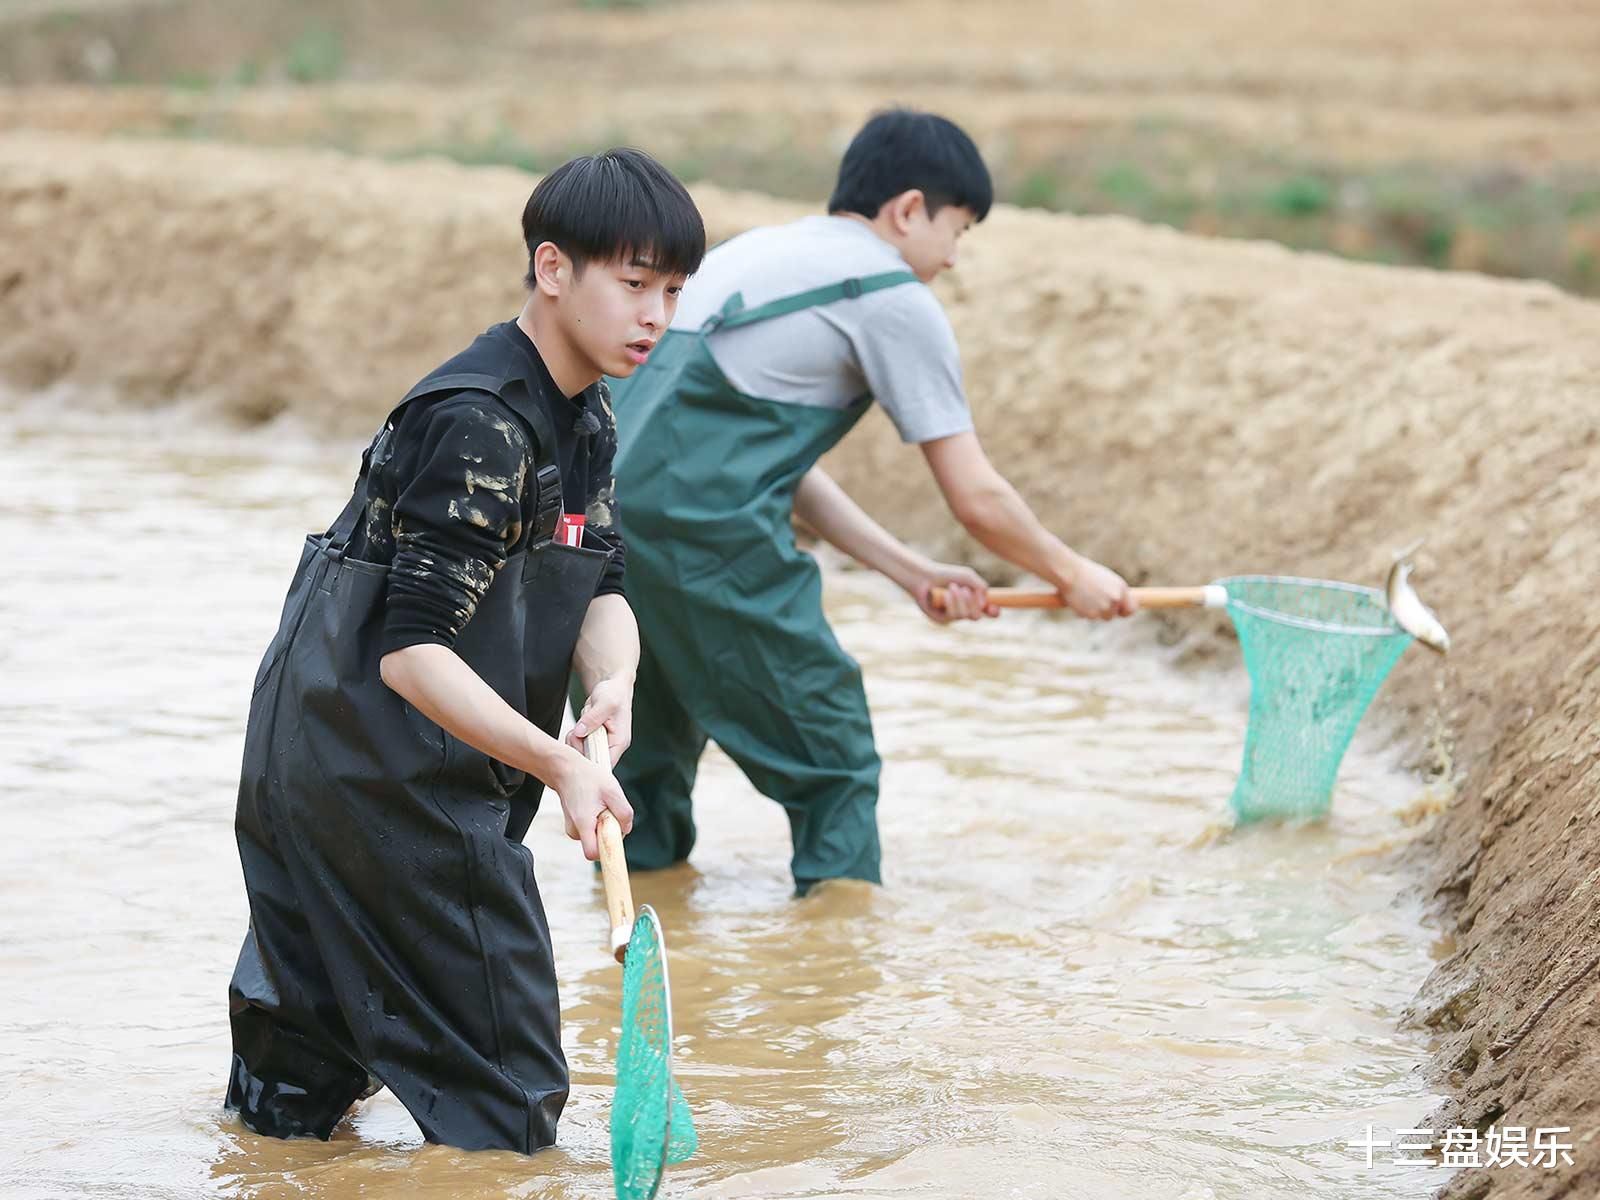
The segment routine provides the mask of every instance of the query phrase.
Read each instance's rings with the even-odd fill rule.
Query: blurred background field
[[[814,202],[827,195],[838,154],[865,114],[890,99],[952,113],[975,134],[995,170],[1000,198],[1019,205],[1079,213],[1117,213],[1202,234],[1265,239],[1365,260],[1547,279],[1581,294],[1600,290],[1600,6],[1589,0],[1266,2],[1260,0],[1095,2],[864,0],[753,4],[734,0],[488,0],[470,5],[428,0],[286,0],[13,0],[0,4],[0,82],[28,87],[0,97],[0,125],[99,134],[142,134],[330,147],[390,157],[434,156],[542,170],[572,154],[619,142],[644,144],[686,178]]]

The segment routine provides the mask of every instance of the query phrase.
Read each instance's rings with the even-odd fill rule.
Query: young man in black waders
[[[935,115],[893,110],[876,116],[858,134],[844,156],[828,215],[748,232],[714,248],[685,293],[672,327],[645,367],[615,388],[620,447],[615,466],[631,546],[629,584],[643,635],[633,745],[617,771],[636,817],[625,851],[632,868],[660,868],[687,857],[696,839],[690,797],[702,748],[713,738],[762,793],[784,805],[792,828],[792,873],[799,893],[828,878],[881,879],[876,810],[880,767],[858,666],[839,646],[823,615],[819,569],[794,543],[792,514],[837,548],[895,580],[933,620],[995,615],[975,572],[929,561],[884,531],[815,465],[877,398],[906,442],[918,444],[954,516],[980,543],[1057,587],[1075,612],[1098,619],[1129,614],[1134,606],[1124,580],[1052,536],[989,461],[972,428],[953,331],[928,283],[955,262],[958,237],[992,205],[991,177],[969,137]],[[935,585],[950,590],[942,610],[929,597]]]
[[[326,1137],[373,1078],[399,1097],[430,1142],[530,1152],[552,1144],[568,1090],[551,943],[524,836],[546,785],[558,794],[571,834],[594,860],[598,814],[608,808],[627,831],[632,814],[616,782],[578,749],[582,735],[604,723],[615,756],[628,746],[638,633],[623,588],[623,548],[613,493],[614,424],[601,375],[628,376],[668,327],[683,283],[705,254],[704,224],[682,185],[644,153],[619,151],[568,162],[537,185],[523,213],[530,296],[516,320],[496,325],[413,387],[366,450],[352,500],[326,535],[310,539],[258,677],[248,722],[236,828],[252,919],[229,990],[234,1053],[226,1103],[257,1133]],[[570,671],[589,686],[589,703],[565,745],[558,736]]]

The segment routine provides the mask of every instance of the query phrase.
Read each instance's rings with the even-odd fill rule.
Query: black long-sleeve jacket
[[[464,392],[410,404],[395,427],[390,465],[375,481],[364,529],[358,530],[350,550],[358,559],[391,564],[382,648],[383,653],[415,644],[453,644],[536,511],[535,469],[540,457],[527,427],[494,399],[482,392]],[[612,471],[617,437],[607,389],[602,381],[569,399],[558,389],[532,343],[513,321],[501,328],[531,360],[534,379],[548,404],[557,443],[552,456],[560,472],[565,511],[585,516],[584,545],[614,552],[595,594],[624,594],[625,555]]]

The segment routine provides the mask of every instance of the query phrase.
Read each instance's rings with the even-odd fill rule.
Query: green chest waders
[[[794,490],[802,477],[865,413],[870,396],[839,410],[745,396],[724,377],[711,352],[718,335],[739,327],[917,281],[910,272],[892,272],[838,283],[746,310],[737,294],[697,332],[669,332],[638,372],[612,390],[620,440],[615,466],[628,558],[628,591],[645,646],[635,694],[633,742],[617,772],[637,816],[625,848],[631,868],[659,868],[688,857],[695,835],[690,799],[698,761],[709,736],[735,761],[758,790],[783,805],[791,824],[793,876],[800,893],[824,878],[880,879],[876,808],[879,768],[859,667],[840,647],[823,615],[820,573],[814,560],[797,547],[791,522]]]

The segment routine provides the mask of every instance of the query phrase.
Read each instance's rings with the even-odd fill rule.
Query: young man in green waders
[[[638,633],[623,588],[623,546],[613,496],[614,425],[601,375],[628,376],[670,324],[683,283],[705,254],[704,223],[680,182],[639,151],[615,151],[566,163],[538,184],[523,213],[530,295],[517,319],[494,326],[416,385],[387,419],[364,456],[352,499],[326,535],[310,539],[254,687],[235,825],[250,907],[250,925],[229,990],[233,1053],[226,1103],[258,1134],[327,1136],[373,1078],[398,1096],[431,1142],[529,1153],[552,1143],[568,1091],[551,942],[524,836],[546,786],[558,793],[570,833],[596,859],[597,818],[608,808],[626,831],[632,814],[613,778],[581,753],[580,737],[603,723],[615,755],[627,748]],[[586,683],[590,701],[568,742],[557,741],[570,672]]]
[[[690,797],[702,748],[713,738],[762,793],[783,805],[791,823],[793,876],[799,893],[828,878],[881,879],[876,809],[879,765],[858,665],[842,651],[823,615],[819,571],[796,546],[790,517],[797,516],[834,546],[894,580],[935,620],[996,615],[975,572],[929,561],[885,532],[815,465],[877,399],[905,441],[919,445],[955,517],[981,544],[1056,586],[1076,613],[1103,619],[1133,611],[1128,587],[1115,573],[1075,553],[1047,530],[985,456],[967,408],[954,332],[927,283],[955,263],[958,238],[992,205],[991,179],[971,139],[937,115],[891,110],[871,119],[846,151],[828,214],[746,233],[714,249],[685,293],[671,329],[648,363],[614,391],[620,440],[616,471],[631,546],[629,582],[644,645],[636,688],[634,741],[617,772],[636,815],[625,849],[632,868],[661,868],[687,857],[696,839]],[[948,605],[937,610],[929,597],[935,585],[949,589]]]

